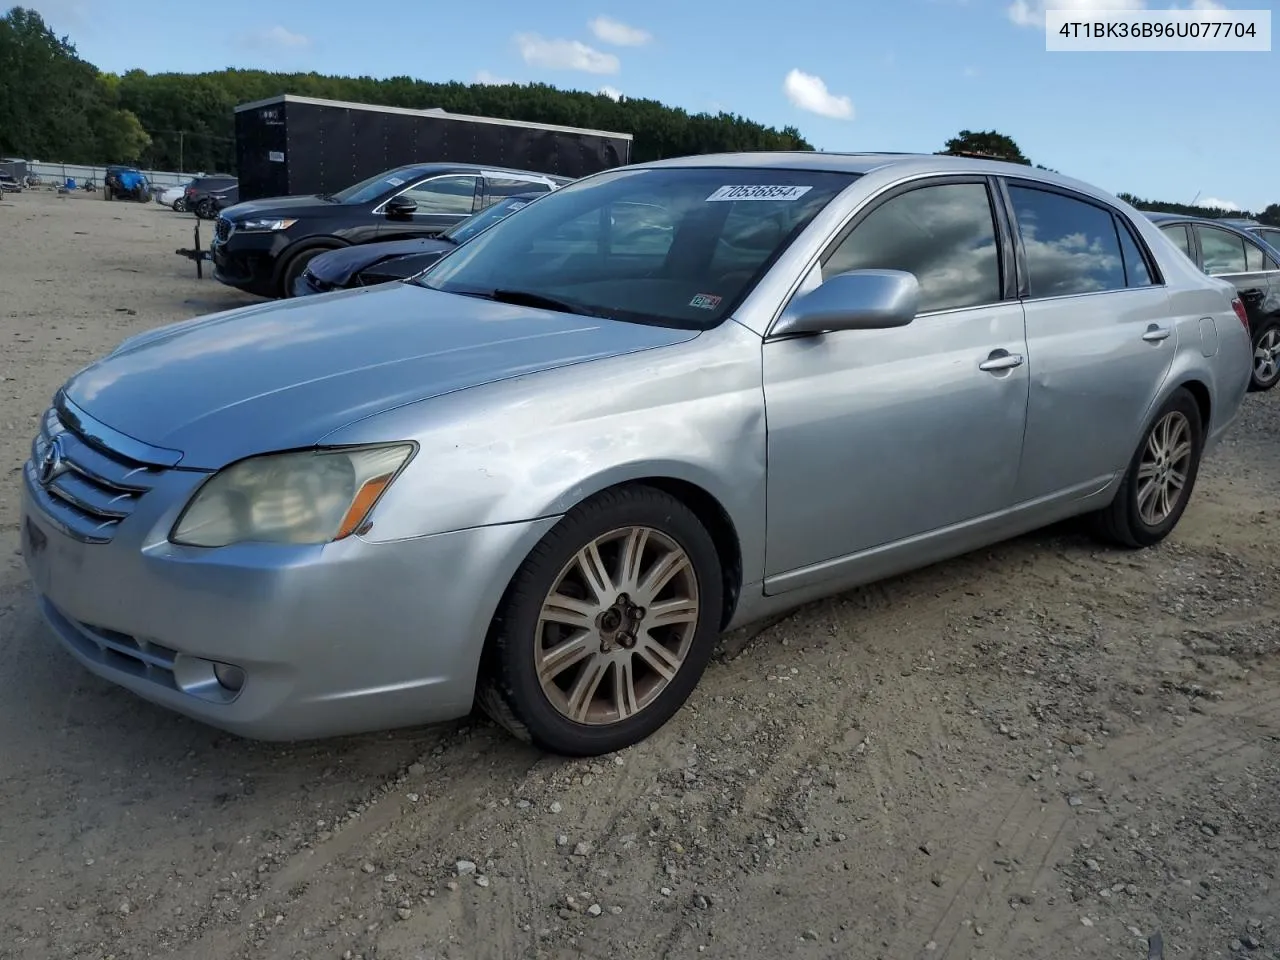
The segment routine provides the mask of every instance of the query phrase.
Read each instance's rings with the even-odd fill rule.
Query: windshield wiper
[[[494,290],[489,294],[489,298],[495,301],[568,313],[594,315],[579,305],[530,291],[499,288]]]
[[[319,200],[326,202],[337,202],[332,194],[323,193],[317,195]]]

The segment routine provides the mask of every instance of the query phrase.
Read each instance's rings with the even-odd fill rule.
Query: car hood
[[[165,327],[128,339],[112,354],[77,373],[64,388],[69,399],[96,420],[141,442],[183,453],[180,466],[212,470],[251,454],[310,446],[346,424],[401,405],[500,380],[572,364],[681,342],[697,337],[697,331],[597,319],[442,293],[411,284],[392,284],[246,307]]]
[[[407,254],[431,253],[438,256],[457,247],[449,241],[427,238],[406,240],[360,244],[331,251],[314,258],[308,265],[308,270],[319,280],[337,286],[345,285],[354,274],[374,264],[386,259]]]
[[[298,218],[310,215],[331,215],[338,205],[322,200],[316,195],[276,197],[239,202],[226,208],[222,212],[223,216],[234,221],[270,216],[274,216]],[[223,194],[239,185],[231,185],[209,192]]]

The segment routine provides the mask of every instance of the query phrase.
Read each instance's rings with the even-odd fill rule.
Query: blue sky
[[[562,1],[554,5],[488,0],[484,4],[409,2],[356,4],[334,0],[219,0],[215,3],[121,0],[27,0],[59,33],[69,34],[83,57],[105,70],[198,71],[232,66],[374,76],[408,75],[432,81],[515,80],[652,98],[693,111],[725,109],[776,127],[795,125],[818,149],[933,151],[961,129],[997,129],[1013,137],[1031,159],[1110,190],[1187,203],[1198,195],[1255,210],[1280,200],[1280,127],[1274,122],[1279,53],[1048,53],[1039,19],[1045,0],[734,0]],[[1108,9],[1176,6],[1168,0],[1054,0],[1052,8]],[[1250,0],[1239,7],[1270,10],[1275,0]],[[1212,7],[1217,0],[1182,0],[1184,6]]]

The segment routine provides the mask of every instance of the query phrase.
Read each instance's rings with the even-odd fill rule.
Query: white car
[[[181,212],[186,210],[185,189],[189,182],[166,188],[155,196],[156,202],[164,206],[171,207],[174,211]]]

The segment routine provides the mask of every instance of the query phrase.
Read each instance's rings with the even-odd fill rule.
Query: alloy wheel
[[[1272,328],[1263,333],[1255,346],[1254,353],[1254,379],[1260,384],[1268,384],[1275,380],[1280,372],[1280,329]]]
[[[542,604],[536,630],[535,658],[538,681],[549,702],[564,717],[585,725],[607,725],[630,719],[654,702],[680,671],[693,644],[699,617],[699,583],[689,555],[674,539],[651,527],[633,526],[604,533],[579,550],[560,571]]]
[[[1148,436],[1137,474],[1137,503],[1140,519],[1150,527],[1159,526],[1173,513],[1185,491],[1193,450],[1193,435],[1191,423],[1183,412],[1174,409],[1160,419]]]

